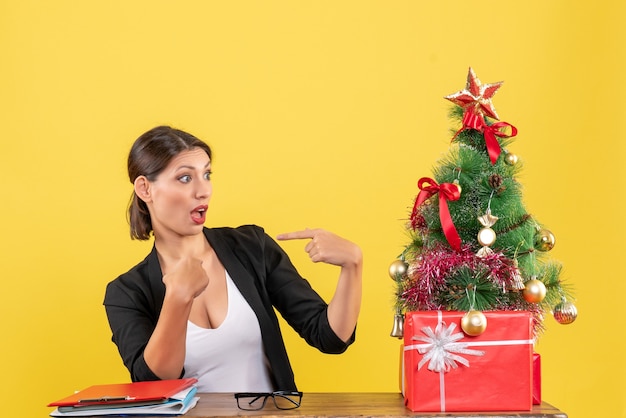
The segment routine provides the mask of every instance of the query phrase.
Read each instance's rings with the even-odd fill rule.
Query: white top
[[[228,311],[223,323],[215,329],[207,329],[196,325],[188,320],[186,343],[186,352],[184,364],[185,372],[185,377],[192,377],[198,379],[197,387],[199,392],[273,392],[268,363],[263,348],[260,327],[255,314],[238,289],[226,271],[226,277],[228,300]]]

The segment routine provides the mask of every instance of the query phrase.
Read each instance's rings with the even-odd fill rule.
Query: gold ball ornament
[[[405,276],[407,272],[408,268],[408,264],[401,260],[394,260],[389,267],[389,273],[390,277],[394,280],[398,280],[397,279]]]
[[[460,195],[462,191],[462,188],[460,184],[458,179],[454,179],[456,180],[453,180],[453,185],[454,183],[455,187],[456,185]]]
[[[567,301],[563,301],[555,306],[553,310],[553,315],[556,321],[561,324],[565,325],[570,324],[576,320],[577,316],[577,310],[576,306],[572,303]]]
[[[486,330],[487,324],[487,319],[483,313],[475,310],[471,310],[464,315],[461,320],[461,327],[465,334],[469,336],[477,336],[481,334]]]
[[[555,243],[555,237],[552,232],[546,229],[538,229],[535,235],[535,248],[540,251],[545,252],[550,251],[554,247]]]
[[[517,155],[513,154],[514,153],[507,152],[504,157],[504,160],[507,165],[513,166],[517,164],[518,163],[518,159]]]
[[[543,282],[537,279],[532,279],[525,282],[525,287],[523,291],[523,296],[526,301],[530,303],[539,303],[545,298],[546,294],[546,288]]]

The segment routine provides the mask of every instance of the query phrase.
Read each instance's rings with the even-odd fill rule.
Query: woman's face
[[[174,235],[183,236],[194,235],[201,232],[206,218],[206,213],[212,192],[212,184],[210,178],[211,161],[205,151],[199,148],[195,148],[181,153],[171,160],[167,167],[161,172],[155,180],[149,183],[149,199],[146,203],[149,209],[153,229],[156,236]]]

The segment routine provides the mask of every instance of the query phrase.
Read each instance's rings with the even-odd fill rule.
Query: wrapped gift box
[[[533,355],[532,318],[528,311],[504,311],[484,312],[487,319],[487,328],[481,335],[473,337],[465,335],[460,326],[464,312],[444,311],[417,311],[406,313],[404,325],[404,388],[405,404],[410,410],[418,412],[495,411],[529,411],[532,407],[532,371]]]
[[[533,390],[532,392],[533,404],[538,405],[542,403],[541,392],[541,358],[539,353],[533,353]]]

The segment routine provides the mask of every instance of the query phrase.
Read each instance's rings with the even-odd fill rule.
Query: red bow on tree
[[[501,152],[501,148],[496,137],[505,138],[510,138],[517,135],[517,128],[506,122],[498,122],[491,125],[486,124],[482,116],[474,114],[470,112],[465,112],[463,120],[463,127],[458,131],[456,133],[452,139],[452,142],[464,129],[474,129],[482,132],[484,137],[486,146],[492,165],[496,162]],[[506,127],[511,127],[511,133],[509,134],[501,131],[500,129]]]
[[[460,199],[460,193],[459,188],[456,184],[450,183],[443,183],[439,185],[432,178],[423,177],[418,182],[418,186],[420,190],[415,202],[411,215],[411,221],[414,222],[418,209],[427,199],[439,192],[439,207],[440,219],[443,231],[450,246],[458,252],[461,246],[461,240],[451,218],[448,206],[447,201],[454,201]]]
[[[501,148],[497,139],[496,140],[496,136],[502,138],[508,138],[516,136],[517,130],[514,126],[506,122],[498,122],[491,125],[485,125],[483,128],[483,133],[486,145],[492,166],[495,163],[501,152]],[[511,128],[511,133],[509,134],[503,132],[499,129],[507,126]]]

